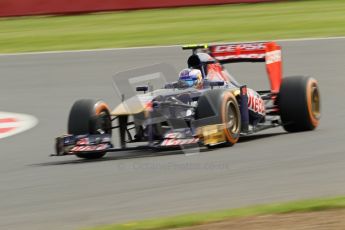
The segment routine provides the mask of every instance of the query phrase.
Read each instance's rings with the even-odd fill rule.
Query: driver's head
[[[196,69],[184,69],[180,72],[179,77],[179,81],[181,81],[185,83],[189,87],[201,87],[202,83],[202,75],[200,70]]]

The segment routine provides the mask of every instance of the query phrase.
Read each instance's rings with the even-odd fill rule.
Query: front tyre
[[[278,103],[280,114],[284,129],[289,132],[296,132],[314,130],[319,124],[321,113],[320,106],[320,94],[317,81],[311,77],[299,76],[293,77],[287,77],[283,79],[278,96]]]
[[[241,125],[241,117],[240,113],[239,106],[235,97],[232,93],[228,92],[223,95],[224,96],[221,109],[222,111],[221,116],[222,114],[222,123],[226,125],[225,126],[224,132],[226,136],[228,143],[233,144],[237,143],[240,135]]]
[[[72,107],[69,115],[68,124],[68,133],[73,135],[92,134],[97,134],[104,133],[111,134],[112,131],[111,126],[111,122],[110,111],[108,106],[105,102],[88,99],[82,99],[75,102]],[[99,152],[95,153],[79,153],[75,156],[82,158],[87,159],[95,159],[102,158],[107,152]]]
[[[199,98],[198,102],[198,106],[196,110],[196,120],[200,120],[199,122],[199,126],[204,126],[216,124],[222,124],[224,127],[223,131],[226,138],[226,142],[232,145],[237,143],[240,135],[241,127],[241,117],[240,113],[239,106],[235,97],[231,91],[225,90],[211,90],[206,92]]]

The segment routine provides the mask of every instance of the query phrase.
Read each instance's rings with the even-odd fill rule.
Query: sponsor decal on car
[[[264,102],[259,95],[258,95],[251,90],[248,90],[248,94],[247,92],[248,98],[248,108],[256,113],[263,115],[265,114],[265,106]]]
[[[237,50],[251,51],[256,50],[265,50],[265,43],[244,43],[242,44],[237,44],[219,45],[215,46],[213,52],[216,53],[233,52]]]
[[[90,145],[76,146],[71,149],[71,152],[82,152],[99,151],[105,150],[109,148],[110,148],[109,144],[105,143],[101,143],[103,144],[94,145]]]
[[[199,138],[191,138],[187,139],[165,139],[161,144],[161,146],[176,146],[183,145],[194,144],[198,142],[199,140]]]
[[[276,51],[267,52],[266,55],[266,63],[268,64],[277,63],[275,62],[280,62],[281,60],[281,50],[274,50]]]
[[[265,58],[265,54],[240,54],[238,55],[232,55],[220,56],[216,56],[216,59],[220,61],[224,60],[233,59],[260,59]]]
[[[77,145],[88,145],[89,143],[89,138],[83,138],[79,140],[78,140],[76,144]]]

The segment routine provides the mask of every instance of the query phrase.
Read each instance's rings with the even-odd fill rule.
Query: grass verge
[[[300,1],[254,4],[243,4],[165,9],[129,11],[69,16],[59,16],[4,18],[0,19],[0,53],[58,50],[66,50],[139,46],[196,43],[203,42],[257,40],[309,37],[332,36],[345,36],[345,0],[305,0]]]
[[[91,228],[86,229],[89,230],[158,230],[199,225],[211,222],[227,220],[228,219],[238,217],[244,217],[269,214],[277,214],[299,212],[304,212],[321,211],[333,209],[341,209],[345,208],[345,196],[342,197],[314,199],[277,204],[261,205],[243,208],[219,211],[204,213],[190,214],[171,217],[140,221],[121,224],[109,225]]]

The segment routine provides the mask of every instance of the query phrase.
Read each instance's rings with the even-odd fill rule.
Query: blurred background
[[[87,228],[96,229],[165,229],[198,225],[190,229],[345,229],[344,217],[345,167],[344,141],[345,131],[344,77],[345,67],[345,0],[270,1],[260,0],[77,0],[0,0],[0,132],[9,125],[8,112],[31,115],[34,120],[29,130],[4,138],[0,134],[0,229],[58,230]],[[322,101],[322,119],[319,128],[312,132],[288,134],[281,127],[243,140],[231,148],[218,148],[192,156],[175,153],[135,152],[111,153],[101,160],[88,161],[69,156],[58,158],[49,158],[54,151],[54,138],[66,132],[68,113],[74,101],[81,98],[104,99],[112,108],[121,101],[113,86],[117,74],[124,71],[165,63],[177,73],[186,66],[186,59],[191,53],[181,49],[181,44],[260,41],[275,40],[282,46],[284,76],[310,75],[319,81]],[[264,66],[257,63],[226,65],[229,71],[239,81],[257,90],[269,88]],[[102,225],[124,222],[128,224],[109,226]],[[153,221],[139,222],[135,220],[153,218]],[[169,76],[168,82],[176,80],[177,76]],[[184,214],[178,218],[166,219],[166,217]],[[304,200],[300,202],[287,203],[295,200]],[[255,205],[273,203],[267,206]]]

